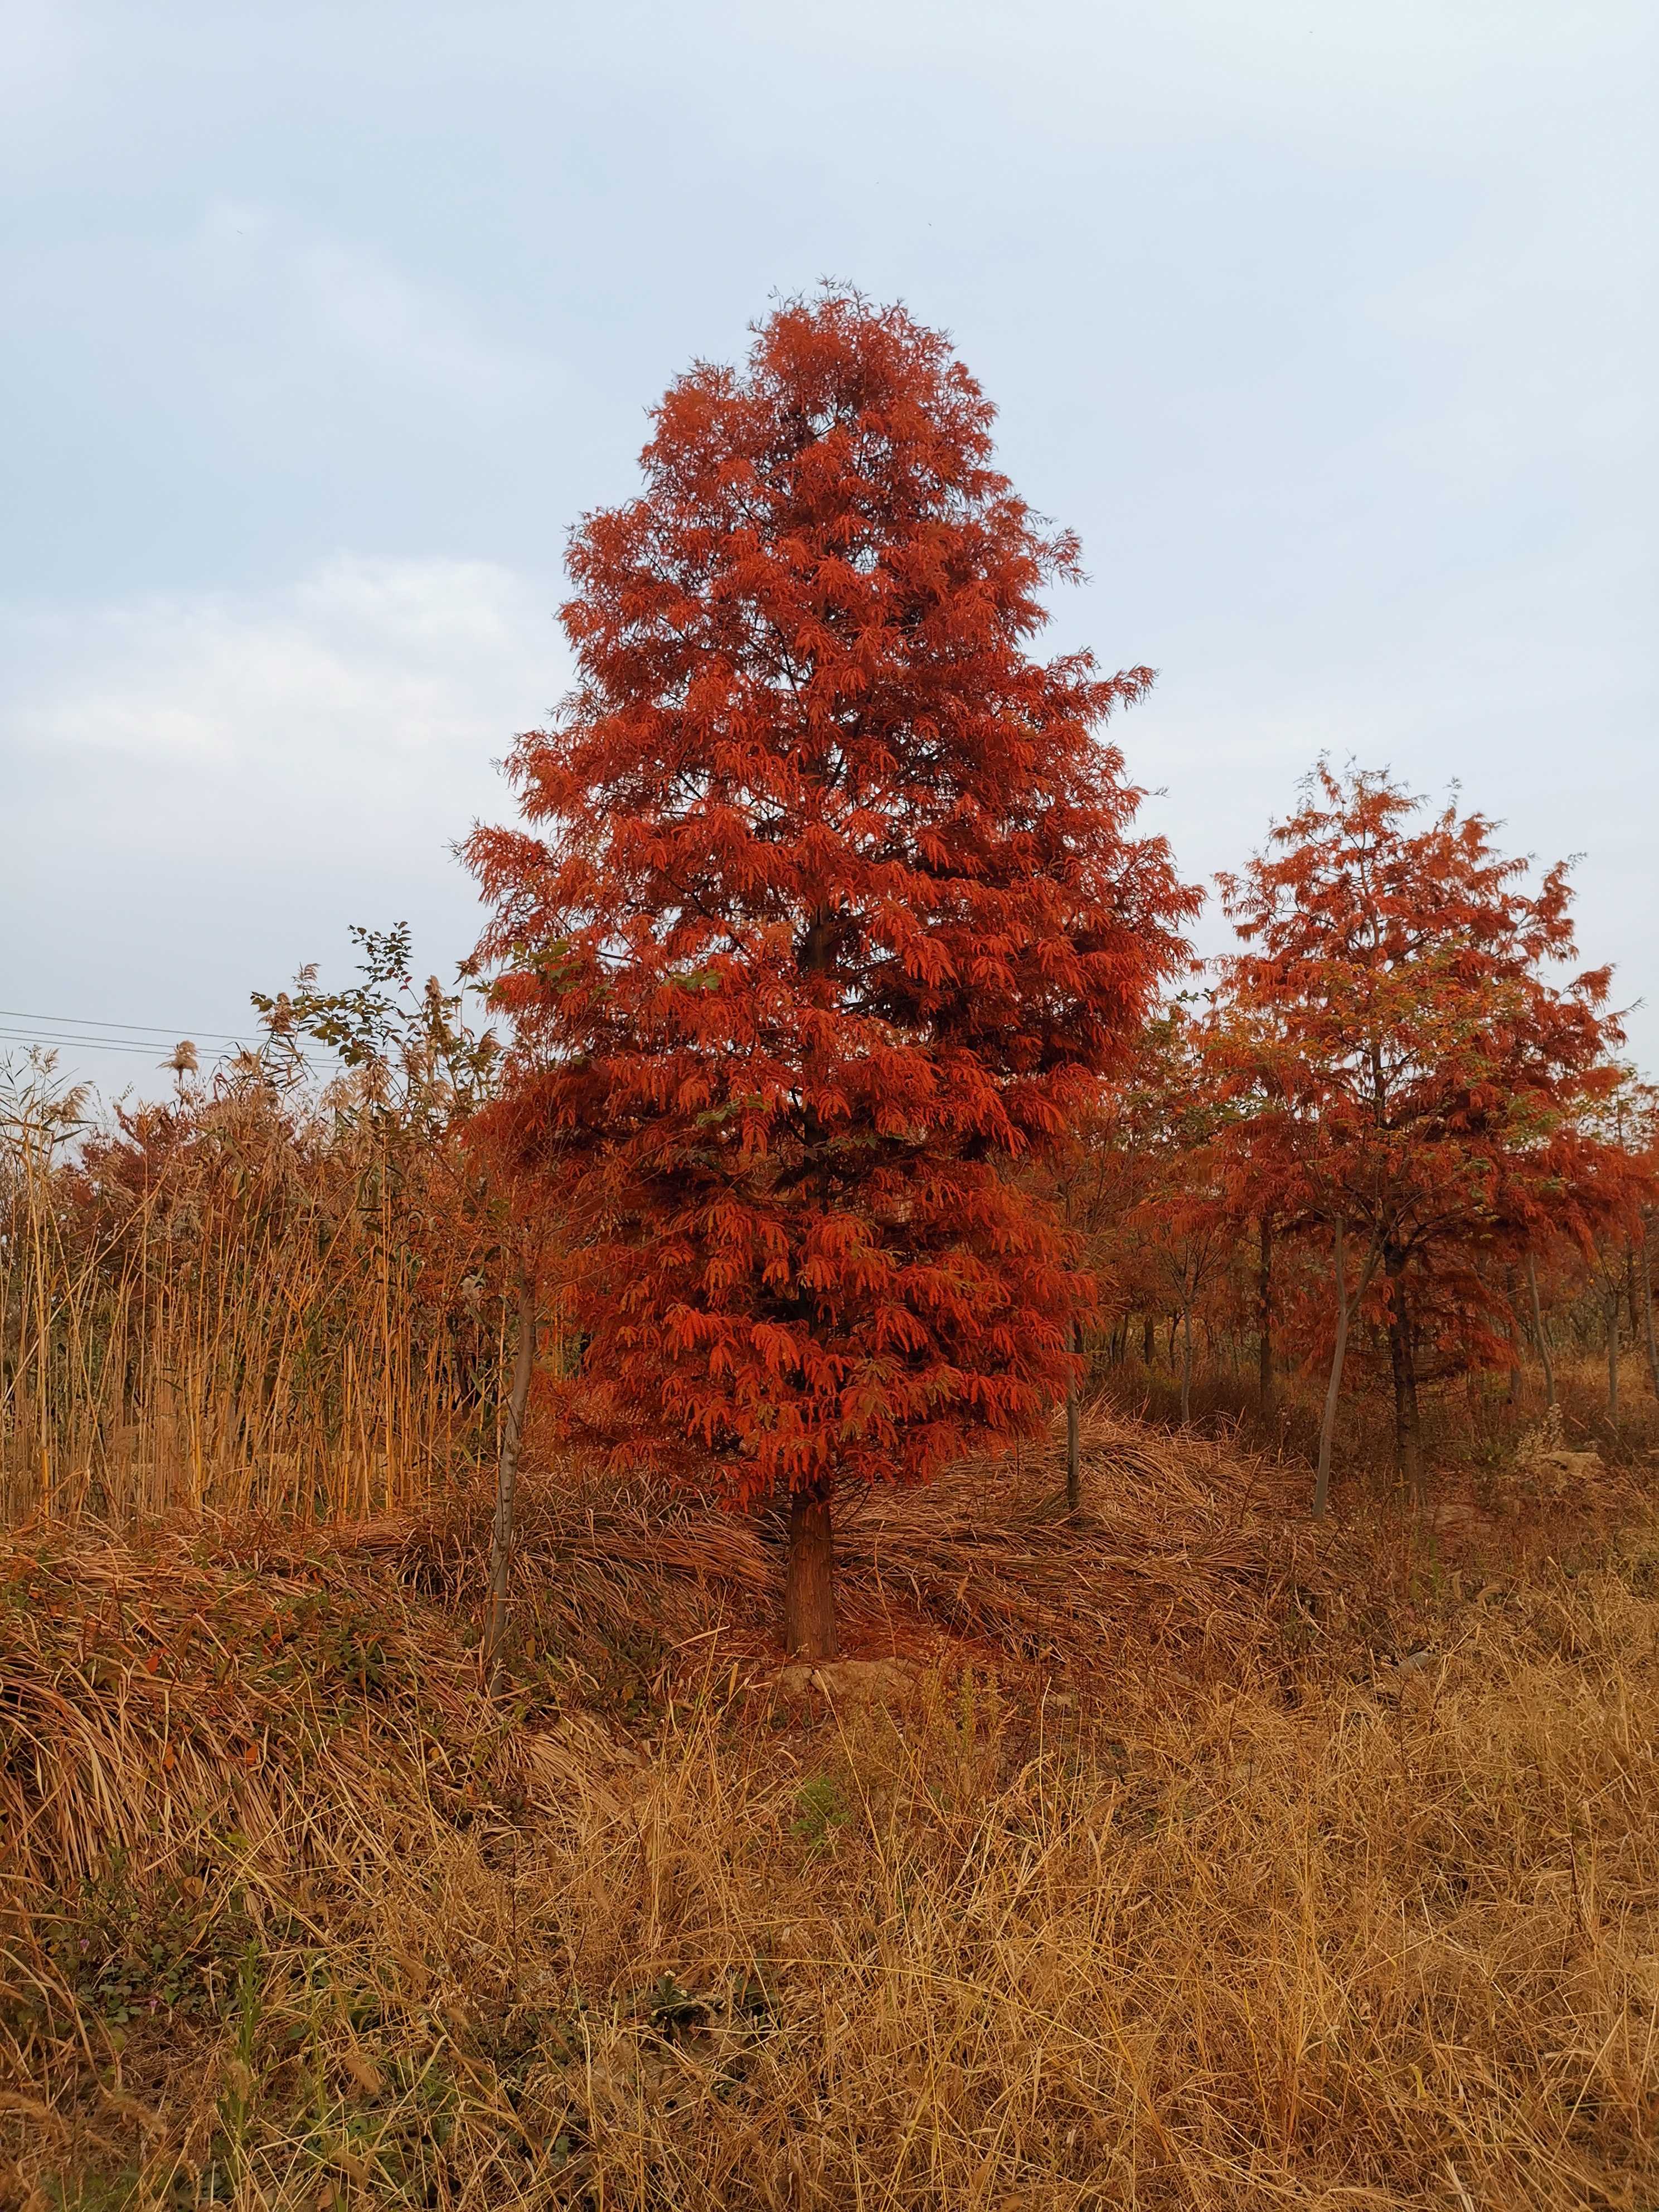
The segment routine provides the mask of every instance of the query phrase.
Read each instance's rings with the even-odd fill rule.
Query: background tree
[[[1291,1168],[1305,1214],[1341,1229],[1358,1245],[1361,1285],[1376,1267],[1385,1301],[1399,1463],[1419,1492],[1423,1478],[1418,1391],[1423,1381],[1510,1357],[1488,1259],[1524,1249],[1529,1226],[1543,1216],[1584,1226],[1606,1188],[1582,1111],[1618,1078],[1607,1058],[1621,1033],[1606,1007],[1608,969],[1558,985],[1547,971],[1575,953],[1565,865],[1549,869],[1534,893],[1525,889],[1526,864],[1496,854],[1487,819],[1449,807],[1418,826],[1419,803],[1382,773],[1353,772],[1340,780],[1322,763],[1304,787],[1304,803],[1240,876],[1222,878],[1225,906],[1248,949],[1223,963],[1222,1004],[1232,1020],[1237,1076],[1259,1091],[1258,1144]]]
[[[1176,1319],[1178,1334],[1179,1416],[1182,1427],[1191,1420],[1194,1310],[1232,1255],[1232,1226],[1219,1174],[1218,1139],[1228,1109],[1207,1079],[1202,1027],[1178,1001],[1147,1025],[1126,1080],[1117,1086],[1120,1139],[1140,1164],[1139,1188],[1128,1224],[1139,1243],[1139,1275]]]
[[[1044,585],[1077,573],[1076,542],[1042,527],[991,463],[991,405],[942,339],[898,310],[836,291],[782,308],[757,333],[745,370],[699,364],[657,409],[641,497],[586,519],[568,556],[576,592],[562,612],[580,679],[551,727],[521,738],[511,767],[532,831],[479,830],[468,848],[495,915],[483,944],[518,1038],[489,1127],[506,1158],[546,1170],[592,1232],[576,1283],[588,1405],[652,1464],[713,1480],[734,1503],[787,1496],[787,1642],[813,1656],[835,1650],[830,1501],[838,1483],[919,1480],[966,1448],[1029,1431],[1072,1379],[1071,1323],[1089,1297],[1054,1213],[1004,1170],[1048,1149],[1141,1024],[1196,902],[1177,884],[1164,842],[1130,836],[1138,799],[1099,726],[1152,680],[1145,668],[1103,678],[1088,654],[1033,659]]]
[[[1620,1356],[1626,1326],[1631,1343],[1643,1347],[1650,1382],[1659,1395],[1659,1357],[1656,1357],[1649,1254],[1650,1230],[1659,1185],[1659,1094],[1627,1067],[1615,1070],[1609,1085],[1585,1102],[1577,1123],[1586,1164],[1595,1177],[1595,1204],[1577,1211],[1586,1221],[1550,1208],[1535,1225],[1534,1240],[1554,1251],[1559,1267],[1572,1275],[1574,1261],[1597,1316],[1606,1362],[1607,1421],[1615,1434],[1620,1424]]]

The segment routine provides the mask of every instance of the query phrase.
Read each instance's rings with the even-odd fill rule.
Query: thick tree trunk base
[[[836,1659],[839,1653],[835,1597],[831,1499],[828,1491],[793,1492],[790,1497],[785,1569],[784,1642],[789,1657],[815,1662]]]

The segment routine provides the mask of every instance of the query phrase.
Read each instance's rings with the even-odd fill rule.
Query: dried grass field
[[[1443,1513],[1438,1528],[1360,1508],[1321,1532],[1301,1516],[1302,1477],[1099,1411],[1085,1430],[1084,1519],[1057,1514],[1058,1451],[975,1469],[849,1522],[842,1548],[852,1662],[819,1682],[780,1676],[769,1650],[775,1565],[769,1529],[685,1504],[670,1510],[564,1468],[526,1499],[519,1641],[507,1696],[483,1698],[472,1650],[487,1499],[325,1529],[194,1520],[127,1540],[89,1526],[16,1531],[0,1553],[0,1812],[5,1844],[0,2183],[13,2206],[909,2208],[1648,2207],[1659,2201],[1659,1771],[1655,1767],[1659,1540],[1633,1486]]]

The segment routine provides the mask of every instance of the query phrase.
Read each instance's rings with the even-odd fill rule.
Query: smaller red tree
[[[1130,835],[1138,798],[1099,725],[1151,683],[1144,668],[1103,678],[1087,654],[1034,659],[1044,584],[1077,572],[1075,541],[1042,530],[991,461],[991,406],[943,339],[897,310],[833,293],[781,309],[759,331],[745,370],[697,366],[660,403],[638,499],[586,520],[570,547],[575,594],[562,612],[580,675],[553,726],[522,738],[511,763],[532,831],[479,830],[469,850],[495,914],[483,945],[518,1037],[489,1132],[512,1159],[540,1170],[586,1235],[574,1291],[588,1399],[647,1463],[714,1481],[734,1504],[787,1498],[787,1642],[813,1656],[835,1650],[830,1502],[837,1484],[921,1480],[963,1449],[1028,1431],[1072,1379],[1071,1322],[1089,1296],[1054,1213],[1006,1170],[1042,1156],[1140,1026],[1194,908],[1160,841]]]
[[[1336,1246],[1340,1346],[1349,1306],[1345,1239],[1357,1243],[1359,1297],[1377,1272],[1385,1303],[1399,1458],[1416,1489],[1422,1486],[1419,1385],[1474,1362],[1507,1363],[1508,1340],[1494,1325],[1492,1257],[1523,1250],[1530,1227],[1545,1213],[1583,1234],[1611,1187],[1584,1117],[1587,1105],[1619,1079],[1608,1057],[1622,1034],[1606,1006],[1610,971],[1602,968],[1559,985],[1547,972],[1575,954],[1565,864],[1526,889],[1527,864],[1497,854],[1487,818],[1449,808],[1419,824],[1419,803],[1383,773],[1334,774],[1322,763],[1307,784],[1303,805],[1241,876],[1222,878],[1224,903],[1247,949],[1224,962],[1214,1059],[1256,1103],[1234,1139],[1253,1154],[1256,1181],[1282,1205],[1331,1229]]]

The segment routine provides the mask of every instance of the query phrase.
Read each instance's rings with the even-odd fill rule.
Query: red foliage
[[[1044,584],[1077,573],[1073,538],[1045,531],[991,463],[992,406],[939,335],[850,295],[783,307],[758,331],[745,369],[697,365],[658,407],[639,498],[585,520],[568,556],[576,593],[562,611],[580,677],[551,727],[521,738],[511,769],[535,835],[480,830],[468,848],[495,914],[483,947],[517,1032],[502,1098],[486,1124],[497,1152],[546,1176],[590,1231],[576,1288],[587,1389],[663,1463],[694,1462],[738,1500],[847,1479],[919,1479],[965,1447],[1028,1430],[1072,1377],[1067,1330],[1088,1292],[1053,1212],[1006,1171],[1051,1148],[1183,956],[1178,929],[1194,908],[1161,840],[1131,836],[1139,798],[1098,726],[1152,683],[1146,668],[1103,678],[1089,654],[1033,659]]]

